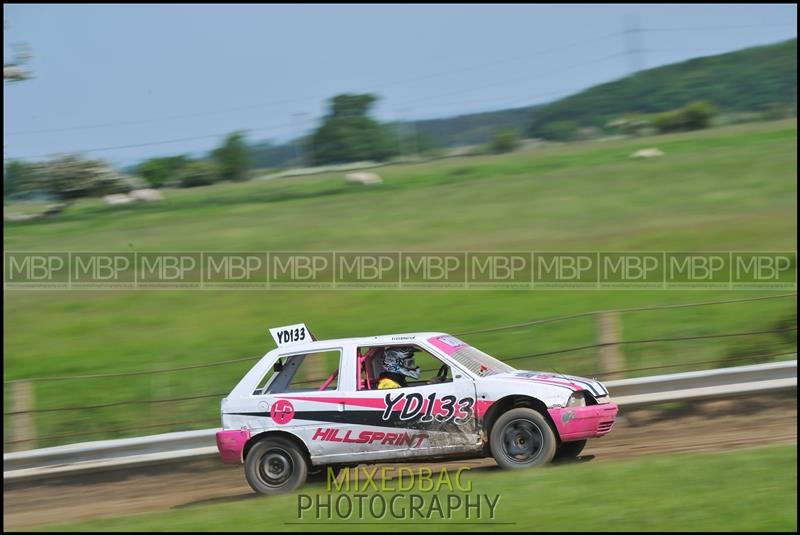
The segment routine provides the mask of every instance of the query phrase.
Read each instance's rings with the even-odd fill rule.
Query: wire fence
[[[705,360],[701,361],[694,361],[654,366],[650,366],[617,370],[598,374],[599,377],[611,375],[635,373],[645,371],[649,371],[682,367],[688,365],[701,365],[718,364],[720,360]],[[787,357],[796,354],[783,351],[783,352],[760,354],[746,355],[730,357],[726,358],[726,362],[736,362],[746,360],[765,360],[780,357]]]
[[[776,295],[700,302],[659,305],[613,309],[597,310],[573,314],[540,319],[494,327],[454,332],[453,336],[467,336],[515,329],[594,316],[604,312],[627,313],[670,309],[689,308],[757,301],[780,299],[790,297],[797,297],[797,292]],[[32,377],[4,381],[5,385],[20,381],[37,382],[60,381],[92,379],[103,379],[115,377],[162,374],[195,369],[207,368],[255,360],[260,358],[264,355],[246,357],[201,364],[167,368],[93,374],[66,376]],[[586,346],[589,347],[599,347],[599,345]]]
[[[506,357],[503,361],[510,361],[543,357],[615,345],[645,344],[659,342],[679,342],[687,340],[701,340],[713,338],[726,338],[738,336],[751,336],[761,334],[775,334],[796,331],[797,326],[783,329],[775,329],[764,331],[752,331],[691,336],[681,336],[658,338],[650,338],[639,340],[625,340],[617,342],[590,344],[551,351]],[[22,414],[79,411],[103,409],[125,405],[146,405],[158,403],[171,403],[201,399],[226,397],[227,391],[222,393],[157,399],[135,399],[90,405],[84,405],[72,407],[56,407],[45,409],[33,409],[21,411],[12,411],[2,412],[6,416],[12,416]],[[295,385],[318,384],[325,381],[328,377],[319,377],[294,382]],[[659,368],[660,366],[646,368],[637,368],[621,371],[616,373],[639,371],[645,369]],[[421,370],[421,373],[437,371],[434,368]],[[668,365],[667,367],[685,366],[687,362],[676,365]],[[607,376],[615,372],[606,372]]]
[[[117,436],[134,432],[162,428],[176,428],[200,424],[209,425],[219,423],[219,418],[212,418],[208,418],[167,422],[137,426],[126,426],[122,428],[104,428],[93,431],[91,430],[79,432],[50,435],[44,438],[49,441],[69,438],[96,436]],[[29,438],[25,439],[4,440],[4,445],[11,445],[41,441],[41,438]]]
[[[768,334],[796,331],[797,326],[788,328],[769,330],[727,333],[677,337],[668,337],[645,339],[591,344],[552,351],[524,355],[509,357],[503,360],[507,361],[540,357],[603,347],[617,345],[627,345],[647,343],[684,341],[706,339],[722,338]]]
[[[87,431],[50,435],[45,438],[49,440],[57,440],[80,437],[101,436],[130,434],[134,432],[163,428],[174,428],[200,424],[207,425],[218,424],[219,418],[208,418],[167,422],[137,426],[126,426],[122,428],[105,428],[94,431]],[[93,408],[101,408],[130,403],[154,403],[180,401],[191,399],[218,397],[224,397],[226,393],[156,400],[138,400],[100,405],[80,407],[73,407],[27,411],[33,413],[92,409]],[[719,360],[704,360],[654,366],[623,369],[599,374],[599,378],[605,375],[669,369],[693,365],[717,364]],[[778,357],[787,357],[795,353],[778,352],[726,358],[730,362],[758,359],[770,359]],[[15,445],[34,442],[41,439],[30,438],[28,439],[5,440],[4,445]],[[6,412],[5,415],[19,414],[26,411],[19,412]]]
[[[690,303],[667,304],[592,311],[578,313],[574,314],[528,321],[526,322],[460,332],[455,334],[455,336],[463,336],[501,331],[545,324],[555,322],[581,318],[593,316],[603,312],[608,312],[625,313],[696,307],[739,303],[746,302],[779,299],[789,297],[797,297],[797,292],[783,294],[734,299],[728,300],[720,300]]]
[[[626,346],[661,343],[677,343],[704,340],[784,334],[797,331],[796,320],[794,325],[770,329],[689,335],[656,337],[593,343],[507,357],[501,360],[512,362],[585,352],[612,346]],[[778,295],[688,303],[654,305],[584,312],[486,328],[460,331],[455,335],[460,337],[518,329],[595,316],[605,312],[627,313],[712,306],[796,297],[796,292]],[[111,437],[130,436],[133,432],[157,429],[177,430],[200,424],[219,425],[219,415],[200,419],[194,418],[136,426],[92,426],[81,432],[51,433],[41,437],[19,437],[12,435],[8,441],[4,435],[4,446],[15,448],[26,443],[58,443],[79,437]],[[91,404],[38,408],[14,408],[4,412],[4,417],[20,417],[64,413],[81,413],[123,407],[174,405],[226,397],[227,391],[147,399],[128,399]],[[791,356],[797,350],[787,350],[786,346],[774,348],[760,344],[761,352],[733,355],[710,360],[707,352],[697,358],[678,362],[605,370],[592,374],[601,378],[680,368],[697,369],[701,366],[714,365],[722,366],[742,361],[759,362]],[[141,370],[68,376],[37,377],[4,381],[6,385],[25,381],[42,384],[51,382],[148,376],[190,370],[211,368],[253,361],[262,357],[252,356],[215,362],[151,370]],[[320,384],[327,376],[296,381],[296,385]],[[186,411],[195,414],[210,411],[204,404],[198,410]],[[181,414],[180,410],[170,410],[169,415]],[[150,413],[160,417],[162,413]],[[422,372],[437,371],[431,369]]]

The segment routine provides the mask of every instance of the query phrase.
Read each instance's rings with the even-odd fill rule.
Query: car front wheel
[[[500,467],[506,469],[526,468],[543,465],[551,461],[555,455],[557,443],[555,435],[551,427],[543,415],[533,409],[525,408],[515,408],[501,415],[494,424],[490,436],[490,448],[493,456]]]
[[[282,437],[261,439],[249,452],[245,460],[245,474],[248,482],[255,492],[263,494],[276,494],[289,492],[298,488],[305,483],[308,473],[308,464],[303,454],[294,443]]]

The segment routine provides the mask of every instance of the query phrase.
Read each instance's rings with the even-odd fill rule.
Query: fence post
[[[16,451],[36,448],[36,431],[34,423],[32,411],[34,407],[34,392],[32,382],[23,380],[11,382],[11,398],[12,412],[23,412],[19,414],[10,415],[11,437],[12,443],[9,449],[12,451]]]
[[[618,311],[602,311],[597,314],[597,330],[598,342],[600,345],[598,353],[598,369],[604,381],[623,378],[621,373],[612,373],[623,369],[624,358],[619,343],[621,340],[621,331]]]

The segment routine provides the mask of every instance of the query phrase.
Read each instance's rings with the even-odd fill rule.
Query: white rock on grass
[[[139,189],[131,191],[128,195],[134,199],[143,201],[148,202],[154,202],[163,200],[164,198],[163,194],[159,190],[148,188],[143,189]]]
[[[135,201],[136,199],[126,194],[111,194],[103,197],[105,203],[109,205],[121,205],[128,204]]]
[[[359,183],[366,185],[382,183],[382,179],[376,173],[366,172],[355,172],[346,174],[346,180],[350,182],[354,182]]]
[[[635,152],[630,156],[633,158],[646,158],[659,157],[666,154],[657,148],[647,148],[645,149],[641,149]]]

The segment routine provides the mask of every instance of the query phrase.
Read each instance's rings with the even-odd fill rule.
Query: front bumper
[[[618,405],[611,403],[595,405],[581,407],[570,407],[547,409],[555,425],[562,441],[572,441],[599,437],[608,433],[613,426],[618,410]]]
[[[246,429],[240,430],[224,430],[216,433],[216,441],[218,450],[223,463],[243,463],[243,449],[250,437],[250,431]]]

